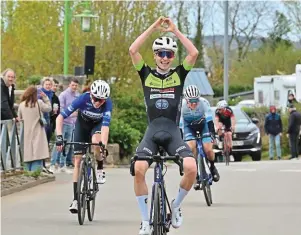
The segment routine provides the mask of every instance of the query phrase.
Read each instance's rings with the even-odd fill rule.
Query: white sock
[[[183,200],[188,193],[189,192],[184,189],[180,187],[179,190],[178,194],[176,198],[173,203],[174,208],[175,207],[179,207],[181,204]]]
[[[141,195],[143,196],[138,196],[136,197],[138,202],[139,208],[141,213],[142,219],[142,221],[148,221],[149,219],[148,211],[148,207],[147,203],[148,195]]]

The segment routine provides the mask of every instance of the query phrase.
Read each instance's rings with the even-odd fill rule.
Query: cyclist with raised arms
[[[201,97],[200,92],[197,86],[193,85],[188,85],[184,91],[184,98],[182,104],[181,116],[180,127],[182,128],[184,140],[188,145],[196,157],[197,152],[196,143],[196,131],[200,131],[200,133],[204,138],[202,139],[204,150],[208,159],[210,163],[210,170],[212,174],[213,178],[215,182],[219,181],[220,176],[214,164],[215,155],[213,151],[213,147],[214,133],[215,133],[213,120],[212,113],[209,102],[205,98]],[[197,189],[201,186],[197,182],[195,185],[195,189]]]
[[[179,228],[182,223],[182,215],[180,207],[183,200],[191,188],[196,178],[196,163],[192,153],[188,145],[182,140],[180,130],[176,123],[179,119],[183,88],[185,79],[188,73],[195,63],[198,56],[198,51],[194,45],[178,30],[173,22],[169,18],[161,17],[136,39],[130,47],[129,51],[133,64],[139,75],[142,83],[149,124],[145,134],[141,142],[137,148],[136,153],[141,156],[150,156],[158,153],[158,145],[163,147],[169,155],[174,155],[177,153],[183,157],[184,175],[180,183],[180,187],[176,198],[171,202],[172,216],[172,227]],[[150,229],[147,200],[148,198],[148,189],[145,179],[145,174],[147,170],[152,162],[140,161],[135,161],[135,167],[134,188],[142,218],[139,234],[144,235],[150,234]],[[173,33],[180,41],[186,49],[188,53],[182,64],[173,69],[171,67],[178,49],[176,41],[170,37],[159,37],[153,43],[152,49],[157,67],[153,70],[145,63],[139,51],[144,42],[148,39],[151,34],[158,30]]]
[[[75,124],[74,135],[74,142],[98,143],[102,142],[105,147],[108,143],[109,127],[111,119],[112,106],[112,102],[110,98],[110,87],[105,81],[97,80],[91,84],[90,91],[84,93],[76,99],[60,113],[56,120],[56,144],[58,151],[62,151],[63,139],[62,132],[63,120],[69,116],[78,109],[78,116]],[[78,145],[74,145],[74,165],[75,165],[73,173],[73,191],[74,197],[69,209],[71,213],[77,213],[77,183],[81,158],[84,153],[84,148]],[[97,183],[103,184],[106,180],[105,177],[105,173],[103,170],[103,159],[100,147],[94,145],[94,154],[97,160]]]

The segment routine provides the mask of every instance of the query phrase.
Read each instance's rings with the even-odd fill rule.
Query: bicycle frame
[[[208,167],[206,154],[204,152],[202,140],[203,136],[202,138],[199,133],[197,133],[196,138],[197,138],[196,141],[198,153],[197,156],[197,162],[203,161],[205,168],[205,172],[202,172],[201,174],[201,169],[199,169],[199,164],[197,164],[197,170],[199,178],[199,180],[203,181],[203,180],[207,181],[208,180],[211,186],[212,182],[212,176],[209,167]]]

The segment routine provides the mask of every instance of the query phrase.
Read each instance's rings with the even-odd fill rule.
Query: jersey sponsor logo
[[[83,115],[91,119],[101,119],[103,117],[103,113],[95,113],[90,111],[84,110],[82,113]]]
[[[160,89],[156,89],[152,88],[151,91],[152,92],[167,93],[174,93],[175,91],[175,89],[174,88]]]
[[[178,152],[182,150],[186,149],[186,146],[181,146],[175,150],[177,151],[175,152]]]
[[[152,155],[152,151],[149,149],[145,147],[144,146],[143,151],[144,151],[148,152],[151,156]]]
[[[167,98],[174,99],[175,98],[175,94],[151,94],[150,97],[150,99]]]
[[[176,74],[178,73],[174,73],[170,76],[172,77],[169,77],[163,80],[163,88],[166,88],[173,87],[181,85],[181,81],[178,75]]]
[[[104,116],[109,117],[110,119],[111,115],[111,113],[112,112],[108,111],[104,113]]]
[[[162,88],[162,80],[160,78],[156,77],[152,74],[151,74],[146,78],[145,82],[145,86],[147,87],[158,88]]]
[[[156,108],[159,109],[167,109],[169,106],[169,104],[167,100],[163,99],[158,99],[155,104]]]
[[[71,112],[73,112],[74,109],[72,105],[70,105],[70,107],[69,105],[67,109]]]

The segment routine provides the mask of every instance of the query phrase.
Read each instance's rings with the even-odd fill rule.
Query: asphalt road
[[[221,181],[214,185],[212,190],[214,203],[211,207],[207,207],[202,191],[191,191],[184,202],[182,208],[184,219],[183,226],[179,230],[172,229],[169,234],[203,235],[301,235],[301,160],[294,161],[277,161],[265,162],[233,163],[227,167],[223,164],[217,164],[221,177]],[[107,169],[107,183],[101,187],[97,200],[95,219],[92,223],[87,220],[84,225],[80,226],[77,221],[77,216],[69,213],[68,208],[72,198],[72,186],[71,175],[58,174],[55,182],[49,183],[11,195],[6,196],[1,198],[1,224],[2,235],[14,235],[18,234],[31,235],[62,235],[111,234],[134,235],[139,233],[140,216],[133,190],[133,182],[128,169]],[[166,175],[167,192],[170,198],[175,197],[180,179],[176,166],[170,166]],[[149,186],[152,181],[152,168],[147,174]]]

